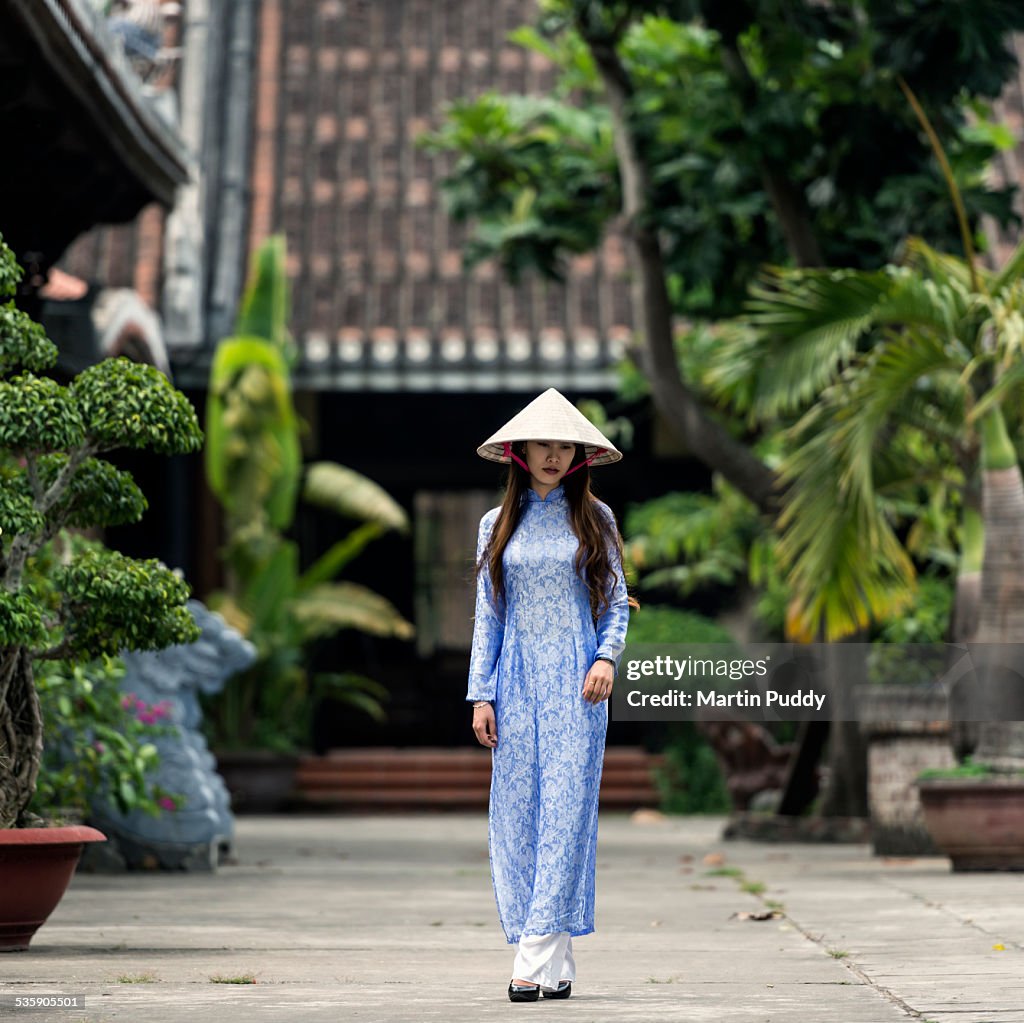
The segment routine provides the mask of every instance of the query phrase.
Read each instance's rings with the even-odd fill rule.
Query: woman
[[[491,870],[500,921],[510,944],[519,943],[508,993],[511,1001],[535,1001],[539,997],[568,998],[575,975],[571,937],[593,932],[598,799],[608,716],[608,700],[625,640],[630,603],[622,570],[622,542],[611,510],[590,493],[590,466],[618,462],[622,454],[553,387],[538,397],[478,449],[482,457],[511,464],[502,505],[484,514],[478,533],[476,611],[467,699],[473,701],[473,730],[479,742],[492,750],[489,839]]]

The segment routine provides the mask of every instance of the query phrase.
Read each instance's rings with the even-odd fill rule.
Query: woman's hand
[[[474,708],[472,727],[478,741],[482,745],[489,748],[494,748],[497,744],[497,732],[493,704],[486,704]]]
[[[597,703],[608,699],[611,695],[615,674],[614,666],[606,660],[596,660],[587,674],[583,688],[583,697],[590,702]]]

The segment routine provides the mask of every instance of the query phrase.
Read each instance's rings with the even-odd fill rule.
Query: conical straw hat
[[[505,450],[505,445],[516,441],[537,440],[556,440],[585,444],[586,455],[592,466],[614,463],[622,458],[622,453],[555,388],[550,388],[536,398],[477,448],[478,455],[489,460],[508,463],[511,459]]]

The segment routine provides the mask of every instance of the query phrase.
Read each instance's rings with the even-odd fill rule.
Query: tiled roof
[[[544,59],[507,42],[507,32],[534,19],[534,0],[261,0],[251,93],[254,98],[246,247],[249,252],[270,233],[282,230],[287,234],[293,302],[292,330],[304,353],[297,377],[300,385],[331,388],[533,387],[546,382],[592,388],[608,381],[608,368],[629,335],[632,321],[625,242],[613,232],[597,254],[573,260],[565,286],[533,279],[513,288],[488,264],[466,274],[461,264],[465,231],[446,215],[438,189],[454,158],[427,154],[413,144],[417,136],[438,124],[443,103],[489,90],[545,93],[552,85],[554,71]],[[99,284],[136,286],[151,303],[159,300],[162,214],[151,208],[136,228],[96,232],[77,244],[64,263],[68,270]],[[1019,144],[998,160],[992,174],[999,180],[1024,181],[1024,90],[1021,77],[1009,84],[996,112],[1012,127]],[[191,352],[181,362],[182,373],[200,385],[215,337],[206,337],[207,353]],[[993,245],[1004,255],[1016,238],[992,231]]]
[[[546,93],[555,81],[549,62],[508,42],[507,33],[535,17],[532,0],[377,0],[366,2],[264,0],[260,47],[251,233],[251,246],[275,229],[286,231],[293,292],[293,332],[304,344],[309,373],[333,378],[338,386],[383,386],[393,376],[428,387],[439,372],[502,377],[608,366],[608,339],[627,335],[630,321],[624,245],[612,237],[597,256],[574,260],[565,286],[533,280],[512,288],[491,264],[466,273],[461,262],[466,231],[448,218],[437,186],[455,158],[430,155],[415,146],[417,136],[438,124],[444,102],[490,90]]]
[[[262,0],[256,67],[248,249],[276,230],[287,233],[293,303],[292,330],[308,357],[298,371],[300,381],[318,386],[393,387],[495,382],[495,373],[510,386],[530,387],[552,373],[587,385],[609,381],[607,368],[627,338],[631,321],[624,242],[612,236],[598,254],[573,261],[565,286],[534,279],[512,288],[490,264],[467,273],[461,264],[465,231],[446,216],[438,186],[454,158],[426,154],[414,144],[417,136],[438,124],[442,103],[488,90],[544,92],[552,86],[554,72],[547,61],[507,42],[507,33],[535,17],[534,0]],[[144,242],[161,236],[156,212],[147,233],[118,230],[98,232],[80,242],[64,261],[68,270],[102,283],[142,286],[147,299],[157,300],[158,244],[143,251]]]

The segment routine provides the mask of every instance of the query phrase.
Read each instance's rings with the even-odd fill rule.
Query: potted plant
[[[67,824],[86,823],[97,800],[107,801],[124,814],[137,810],[154,816],[180,808],[182,796],[166,790],[151,780],[159,764],[159,753],[152,739],[176,731],[164,723],[168,709],[166,703],[147,704],[140,697],[120,691],[125,669],[122,659],[108,656],[86,663],[42,661],[35,667],[35,681],[44,728],[43,754],[37,784],[28,812],[41,822],[64,819]]]
[[[125,446],[169,454],[198,450],[203,437],[191,406],[158,370],[122,359],[107,360],[87,369],[66,386],[40,374],[55,364],[58,351],[39,326],[9,300],[0,307],[0,759],[7,765],[0,790],[0,889],[4,894],[0,934],[5,947],[24,947],[63,894],[85,842],[104,840],[97,830],[78,826],[57,829],[34,827],[29,808],[38,783],[43,747],[43,725],[33,666],[38,660],[82,660],[127,649],[152,649],[195,639],[197,630],[185,606],[189,588],[181,578],[158,562],[135,560],[95,544],[70,551],[38,572],[36,558],[63,529],[99,527],[138,520],[147,504],[132,478],[99,456]],[[0,298],[13,295],[22,271],[0,237]]]
[[[944,770],[938,769],[922,772],[917,780],[926,826],[939,849],[949,857],[954,871],[1024,870],[1024,814],[1020,811],[1024,798],[1024,770],[997,771],[988,765],[966,758],[961,764]]]
[[[331,695],[380,720],[386,691],[378,682],[348,671],[311,673],[307,667],[312,643],[348,627],[383,636],[410,638],[414,628],[389,601],[366,587],[337,579],[344,567],[372,541],[389,530],[408,532],[408,515],[380,486],[350,469],[327,461],[303,467],[300,446],[301,423],[292,404],[284,240],[275,236],[261,247],[242,303],[235,335],[219,342],[212,365],[207,408],[207,481],[225,511],[226,588],[209,598],[210,605],[257,647],[257,662],[228,681],[222,692],[206,701],[204,718],[221,772],[235,796],[235,807],[268,810],[281,807],[289,797],[299,749],[307,742],[312,710],[318,697]],[[285,535],[293,523],[300,490],[304,500],[361,522],[300,573],[298,545]]]

